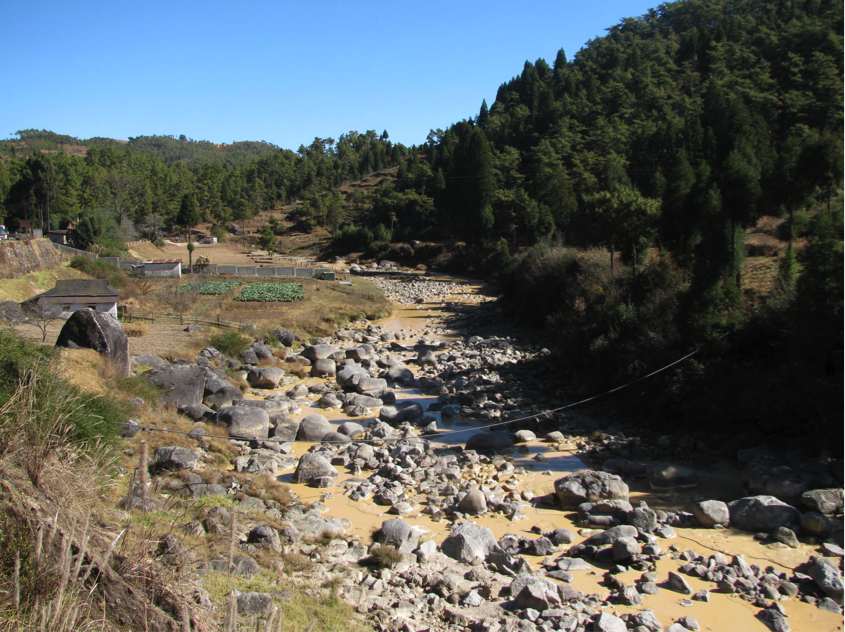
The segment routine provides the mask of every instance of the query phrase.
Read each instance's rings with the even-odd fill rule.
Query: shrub
[[[393,567],[400,563],[402,558],[401,554],[395,546],[389,545],[382,545],[375,548],[371,554],[370,559],[373,565],[381,569]]]
[[[211,345],[226,356],[233,357],[239,356],[250,344],[250,339],[234,331],[226,331],[211,336],[210,341]]]
[[[225,229],[221,226],[217,226],[212,228],[210,232],[211,236],[215,237],[218,241],[218,243],[224,243],[227,237],[227,233]]]
[[[119,288],[124,285],[125,274],[117,267],[99,259],[91,259],[81,255],[77,255],[70,260],[69,266],[82,272],[94,278],[107,278],[112,287]]]
[[[125,332],[128,337],[142,337],[149,333],[149,328],[147,324],[143,323],[125,323],[123,326]]]
[[[374,240],[373,232],[366,228],[357,226],[347,225],[335,232],[332,237],[332,245],[336,250],[348,252],[351,251],[364,251],[371,245]]]

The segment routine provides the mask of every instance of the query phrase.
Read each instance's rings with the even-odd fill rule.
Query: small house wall
[[[181,278],[181,265],[180,261],[175,263],[160,264],[148,263],[144,263],[144,276],[149,277]]]
[[[64,310],[62,311],[73,312],[83,309],[90,308],[96,311],[109,313],[117,319],[117,302],[111,302],[109,303],[98,303],[93,307],[90,306],[93,304],[71,303],[69,310]]]

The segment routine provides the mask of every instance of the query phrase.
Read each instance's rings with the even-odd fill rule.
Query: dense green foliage
[[[296,283],[256,282],[245,286],[241,291],[234,299],[235,301],[274,302],[291,302],[305,299],[302,283]]]
[[[842,322],[842,11],[833,2],[683,2],[668,3],[640,18],[623,21],[568,62],[561,52],[552,68],[541,59],[501,88],[491,109],[430,139],[434,170],[450,174],[450,157],[465,140],[468,127],[484,130],[492,148],[497,177],[490,242],[498,236],[517,246],[540,243],[512,260],[501,276],[502,300],[513,313],[552,332],[565,348],[569,374],[589,393],[627,383],[698,348],[695,358],[614,397],[645,419],[719,432],[817,451],[823,446],[813,439],[836,428],[833,443],[841,444]],[[789,217],[778,233],[791,241],[780,263],[780,285],[768,300],[755,306],[748,298],[742,276],[745,229],[763,215]],[[791,239],[809,238],[807,248],[796,256]],[[619,254],[615,271],[608,260],[615,250]],[[553,245],[543,239],[556,234]]]
[[[204,220],[220,226],[254,216],[258,212],[302,199],[292,218],[299,229],[306,230],[318,225],[337,228],[344,218],[340,194],[324,192],[383,168],[400,163],[406,152],[405,146],[392,144],[385,134],[348,132],[335,139],[316,139],[309,147],[301,146],[297,152],[276,148],[265,143],[237,143],[220,148],[210,143],[167,137],[137,137],[126,143],[88,142],[41,130],[18,131],[19,140],[0,141],[0,200],[5,208],[4,221],[15,231],[21,219],[31,220],[33,227],[71,229],[70,237],[75,247],[88,248],[95,243],[113,250],[116,241],[141,236],[154,240],[175,228],[187,229]],[[70,147],[84,150],[84,156],[66,151]]]
[[[69,266],[83,272],[93,278],[104,279],[108,279],[111,286],[115,288],[121,288],[124,283],[124,273],[120,268],[100,259],[91,259],[85,256],[79,255],[71,259]]]
[[[215,334],[210,337],[210,345],[225,355],[233,358],[237,357],[249,346],[251,342],[249,338],[234,331],[225,331],[218,334]]]

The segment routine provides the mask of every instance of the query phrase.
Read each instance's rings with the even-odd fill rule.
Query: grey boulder
[[[163,391],[162,398],[165,403],[173,405],[177,407],[193,405],[202,402],[207,376],[207,369],[194,367],[187,365],[172,365],[163,369],[149,371],[148,376],[149,381]]]
[[[294,484],[311,482],[321,478],[337,479],[339,473],[329,462],[325,457],[315,453],[307,453],[302,456],[299,461],[293,475],[292,480]]]
[[[185,469],[192,469],[196,467],[199,461],[199,454],[186,448],[177,446],[169,446],[165,447],[157,448],[154,452],[152,469],[156,472],[165,471],[173,471]]]
[[[738,499],[728,504],[731,525],[739,529],[752,532],[773,532],[780,526],[793,527],[801,524],[801,513],[793,507],[772,496],[755,496]]]
[[[603,472],[588,470],[581,470],[555,481],[555,491],[563,508],[577,508],[581,503],[612,499],[628,501],[629,495],[629,488],[619,476]]]
[[[269,438],[269,414],[261,408],[250,406],[236,406],[223,407],[217,414],[217,422],[226,426],[230,436],[243,439],[265,440]]]
[[[105,312],[100,312],[90,309],[83,309],[75,312],[68,318],[57,339],[55,346],[59,347],[82,348],[91,348],[107,358],[116,369],[119,377],[128,377],[130,373],[130,365],[128,347],[128,338],[123,328],[114,316]]]
[[[273,389],[277,388],[284,375],[284,371],[276,367],[266,367],[262,368],[254,368],[249,371],[247,377],[247,381],[253,388],[268,389]]]
[[[730,519],[730,512],[727,504],[721,501],[715,500],[704,500],[696,503],[693,507],[693,514],[700,525],[707,528],[713,527],[717,525],[728,526]]]
[[[502,454],[509,453],[515,448],[512,439],[507,433],[482,431],[469,437],[466,443],[465,450],[472,450],[484,454]]]
[[[321,440],[325,435],[335,430],[325,416],[318,414],[313,414],[307,416],[300,421],[296,439],[302,441],[316,442]]]

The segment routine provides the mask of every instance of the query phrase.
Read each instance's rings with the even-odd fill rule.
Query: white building
[[[146,260],[143,264],[143,276],[148,277],[158,277],[181,278],[182,259],[156,259],[154,260]]]
[[[89,308],[101,312],[107,312],[117,318],[117,306],[119,299],[119,292],[110,286],[107,278],[97,280],[57,280],[54,288],[30,299],[21,304],[24,310],[39,309],[46,306],[57,306],[59,312],[71,313],[81,309]]]

